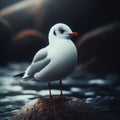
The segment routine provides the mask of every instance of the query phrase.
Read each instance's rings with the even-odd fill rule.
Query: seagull
[[[48,35],[49,45],[44,48],[39,50],[35,55],[32,62],[27,68],[24,73],[15,76],[23,75],[22,78],[24,81],[34,79],[34,80],[43,81],[47,81],[48,83],[49,88],[50,98],[52,98],[51,91],[51,87],[50,81],[54,81],[59,80],[60,82],[60,89],[61,91],[60,96],[63,96],[62,89],[62,79],[66,77],[72,72],[75,67],[77,63],[78,57],[77,49],[73,42],[72,43],[71,37],[75,37],[79,35],[78,34],[77,32],[72,32],[72,31],[68,25],[62,23],[58,23],[51,27],[51,28]]]

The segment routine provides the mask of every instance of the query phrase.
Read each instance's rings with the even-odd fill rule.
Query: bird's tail
[[[12,77],[24,77],[22,76],[26,73],[24,72],[17,74]]]
[[[25,74],[25,72],[24,72],[17,74],[12,77],[18,77],[19,79],[19,77],[23,80],[21,81],[26,81],[34,79],[33,78]]]

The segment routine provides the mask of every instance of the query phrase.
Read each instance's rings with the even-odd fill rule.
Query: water
[[[120,111],[119,105],[120,107],[120,77],[116,75],[107,75],[95,76],[77,72],[73,72],[72,74],[63,80],[63,90],[64,95],[76,97],[83,99],[86,103],[90,104],[96,108],[97,110],[102,111],[108,115],[113,120],[118,120],[120,119],[119,115]],[[25,104],[33,99],[40,97],[44,97],[49,96],[49,94],[48,87],[46,82],[42,82],[32,81],[22,82],[20,79],[14,78],[12,76],[23,71],[28,65],[28,63],[11,63],[4,67],[0,67],[0,120],[10,120],[20,109]],[[52,95],[58,95],[60,94],[59,87],[59,81],[55,81],[57,82],[52,82]]]

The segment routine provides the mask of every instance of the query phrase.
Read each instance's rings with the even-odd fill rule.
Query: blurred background
[[[31,61],[35,53],[40,49],[48,45],[48,33],[51,26],[57,23],[61,22],[67,24],[74,31],[79,32],[79,37],[73,41],[77,48],[79,57],[78,64],[75,69],[73,73],[64,80],[63,83],[64,94],[71,96],[78,97],[82,99],[91,104],[98,109],[105,112],[111,119],[116,120],[120,119],[119,115],[120,109],[117,107],[120,102],[120,75],[119,77],[120,69],[120,46],[119,48],[120,40],[120,5],[119,1],[108,0],[102,0],[98,1],[94,0],[0,0],[0,119],[4,120],[9,119],[27,102],[31,100],[40,96],[48,96],[47,83],[38,83],[34,81],[27,83],[21,83],[20,79],[12,78],[12,76],[20,72],[24,71]],[[57,82],[53,82],[53,95],[59,95],[59,86]]]

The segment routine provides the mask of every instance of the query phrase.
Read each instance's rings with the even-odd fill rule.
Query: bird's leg
[[[51,89],[51,85],[49,80],[48,82],[48,85],[49,89],[50,99],[52,99]]]
[[[63,95],[62,88],[62,80],[60,80],[60,97],[64,96]]]

